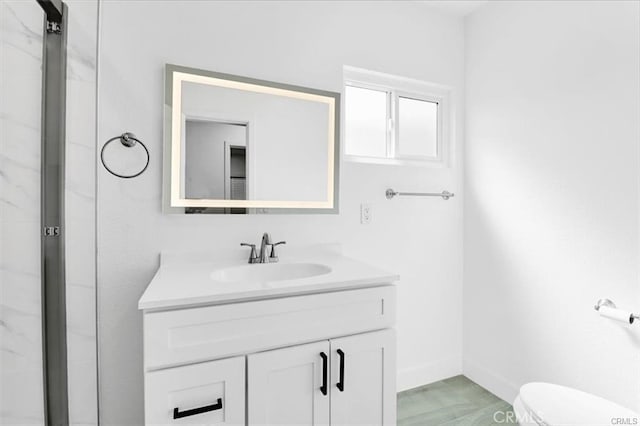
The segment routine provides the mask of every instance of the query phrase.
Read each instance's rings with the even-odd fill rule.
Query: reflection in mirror
[[[250,190],[247,194],[246,200],[305,201],[327,199],[328,164],[329,110],[326,103],[275,94],[210,85],[194,82],[183,82],[181,99],[182,113],[187,124],[183,145],[190,146],[192,136],[188,132],[190,123],[194,119],[201,123],[214,120],[222,124],[241,124],[251,129],[251,135],[246,136],[243,145],[249,146],[251,163],[247,167],[251,175]],[[230,199],[221,191],[204,196],[181,193],[187,199],[212,199],[219,200]],[[211,152],[196,152],[208,146],[199,142],[192,147],[192,157],[206,157],[200,161],[206,162]],[[208,171],[223,176],[222,163],[208,166],[219,170]],[[209,175],[195,178],[201,181],[209,179]]]
[[[169,167],[165,167],[165,199],[170,201],[168,208],[174,213],[177,206],[183,213],[213,213],[246,214],[282,212],[292,208],[297,212],[337,212],[337,191],[339,94],[228,75],[167,65],[167,134],[169,138],[165,151],[170,158]]]
[[[195,199],[247,200],[247,181],[246,150],[247,128],[245,124],[220,122],[192,119],[186,118],[185,123],[185,152],[184,159],[185,163],[183,169],[185,174],[183,191],[185,198]],[[241,214],[246,213],[246,209],[240,208],[192,208],[186,208],[186,213],[232,213]]]

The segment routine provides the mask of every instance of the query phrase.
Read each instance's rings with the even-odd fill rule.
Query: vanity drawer
[[[145,422],[147,426],[156,425],[245,425],[245,356],[173,368],[147,373],[145,377]]]
[[[147,371],[165,367],[243,354],[390,327],[395,324],[395,286],[388,285],[379,287],[229,304],[177,310],[144,313],[144,343],[145,367]]]

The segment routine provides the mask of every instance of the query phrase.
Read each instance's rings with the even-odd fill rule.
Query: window
[[[345,67],[345,152],[347,160],[388,164],[442,165],[446,163],[448,146],[448,124],[449,89],[414,80],[347,67]]]
[[[358,155],[374,157],[386,157],[387,153],[388,125],[388,93],[384,91],[373,90],[352,86],[346,86],[345,99],[347,123],[346,130],[346,152],[350,155]]]

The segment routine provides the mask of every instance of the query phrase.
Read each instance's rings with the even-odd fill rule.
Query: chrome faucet
[[[251,264],[258,263],[276,263],[279,259],[276,254],[275,247],[282,244],[286,244],[286,241],[282,241],[275,243],[271,243],[271,238],[269,234],[265,232],[262,237],[259,255],[256,251],[256,244],[241,243],[240,246],[246,246],[251,247],[250,257],[247,262]],[[269,256],[267,256],[267,247],[271,245],[271,251]]]
[[[268,263],[267,256],[267,246],[272,244],[271,239],[269,234],[265,232],[262,237],[259,256],[259,263]]]

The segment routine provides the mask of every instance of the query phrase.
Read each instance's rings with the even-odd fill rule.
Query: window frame
[[[345,133],[344,154],[345,161],[361,163],[416,166],[436,168],[441,167],[449,167],[450,137],[452,124],[451,101],[452,88],[412,79],[346,66],[344,66],[344,100],[345,104],[343,122],[348,127],[346,112],[346,91],[348,86],[352,87],[387,92],[387,118],[386,157],[376,157],[353,154],[348,154],[348,143]],[[399,105],[401,97],[415,100],[437,103],[437,127],[436,156],[399,155],[400,132]]]

